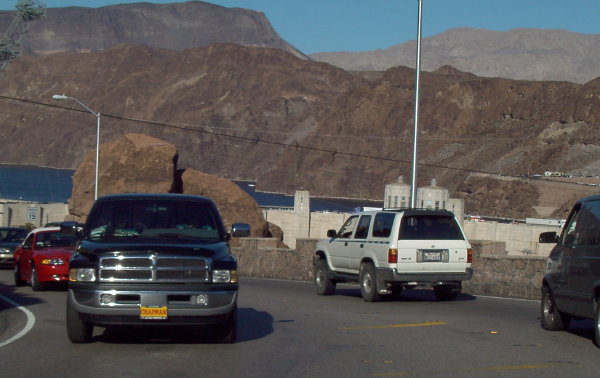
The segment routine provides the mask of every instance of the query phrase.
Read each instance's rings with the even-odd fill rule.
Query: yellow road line
[[[485,372],[498,371],[521,370],[543,369],[555,367],[562,365],[559,361],[555,363],[531,364],[516,365],[494,366],[475,368],[470,368],[451,370],[427,371],[402,371],[385,373],[373,374],[373,376],[383,377],[384,376],[405,376],[424,375],[462,373]]]
[[[385,325],[365,326],[347,327],[343,327],[339,329],[343,330],[355,330],[372,329],[376,329],[399,328],[412,327],[427,326],[444,325],[448,323],[437,321],[439,322],[433,322],[411,323],[401,324]]]

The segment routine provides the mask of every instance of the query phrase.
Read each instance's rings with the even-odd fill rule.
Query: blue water
[[[73,170],[17,165],[6,165],[0,164],[0,199],[9,200],[20,200],[44,203],[66,203],[71,195]],[[382,201],[371,201],[365,200],[310,197],[310,211],[328,211],[349,212],[358,207],[382,207]],[[294,197],[288,195],[255,191],[254,182],[236,182],[240,188],[250,195],[262,207],[294,207]]]
[[[0,199],[5,199],[20,200],[44,203],[66,203],[71,195],[73,170],[49,168],[31,166],[15,165],[8,165],[0,164]]]

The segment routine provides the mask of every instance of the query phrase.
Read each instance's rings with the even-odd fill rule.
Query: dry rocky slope
[[[399,175],[410,178],[415,70],[403,66],[390,69],[372,82],[325,63],[303,60],[281,50],[219,43],[203,48],[174,51],[138,45],[122,45],[102,51],[83,54],[70,52],[39,56],[23,56],[13,62],[0,78],[0,95],[46,104],[0,99],[0,146],[2,162],[75,168],[95,145],[96,118],[75,103],[52,101],[52,94],[63,93],[77,98],[102,115],[101,141],[112,142],[131,132],[155,136],[178,147],[180,166],[231,179],[257,180],[259,189],[291,193],[298,189],[310,190],[312,195],[382,199],[384,183],[394,182]],[[520,175],[550,170],[576,174],[600,174],[600,78],[582,85],[565,82],[537,82],[478,77],[446,66],[435,71],[422,73],[418,184],[427,186],[433,177],[454,196],[467,199],[467,212],[511,217],[536,216],[536,192],[531,183],[505,184],[500,198],[491,197],[481,188],[498,186],[497,182],[483,183],[469,175],[475,171]],[[163,124],[127,120],[123,118],[158,121]]]
[[[457,28],[422,40],[422,68],[427,71],[432,71],[448,64],[462,71],[486,77],[500,77],[524,80],[560,80],[584,84],[600,75],[600,35],[581,34],[563,30],[517,29],[501,32],[481,29]],[[326,62],[347,70],[368,71],[383,71],[396,66],[415,67],[416,41],[409,41],[384,49],[361,52],[323,52],[309,55],[315,60]]]

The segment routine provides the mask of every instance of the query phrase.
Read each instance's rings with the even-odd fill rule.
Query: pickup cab
[[[236,330],[238,287],[237,260],[231,253],[228,241],[232,236],[241,237],[250,235],[250,226],[244,223],[234,224],[229,232],[225,229],[215,203],[207,197],[172,194],[121,194],[102,197],[95,202],[81,231],[66,224],[60,230],[64,233],[74,233],[78,241],[69,265],[66,323],[68,336],[72,343],[91,342],[94,326],[131,325],[182,326],[209,326],[215,341],[230,343],[235,341]]]

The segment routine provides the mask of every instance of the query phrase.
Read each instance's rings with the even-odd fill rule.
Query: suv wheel
[[[330,272],[327,264],[325,259],[321,258],[314,263],[315,274],[314,278],[318,296],[319,295],[331,295],[335,292],[336,286],[336,282],[330,278]]]
[[[72,301],[70,292],[69,294],[68,292],[66,318],[67,327],[67,331],[69,339],[73,343],[88,343],[91,341],[93,330],[93,325],[83,321],[74,307]]]
[[[455,299],[458,293],[458,292],[452,290],[452,287],[445,285],[437,285],[439,286],[434,286],[434,294],[437,300],[440,301],[450,301]]]
[[[377,290],[377,284],[375,266],[371,263],[363,263],[361,266],[360,275],[359,277],[361,293],[363,300],[369,302],[375,302],[380,301],[381,298]]]
[[[19,270],[18,262],[15,262],[14,269],[14,278],[15,286],[23,286],[27,283],[23,280],[22,279],[20,273],[20,268]]]
[[[558,331],[563,330],[568,327],[571,317],[560,312],[555,303],[555,300],[551,292],[547,286],[544,286],[542,290],[541,313],[541,324],[544,329],[552,331]]]

